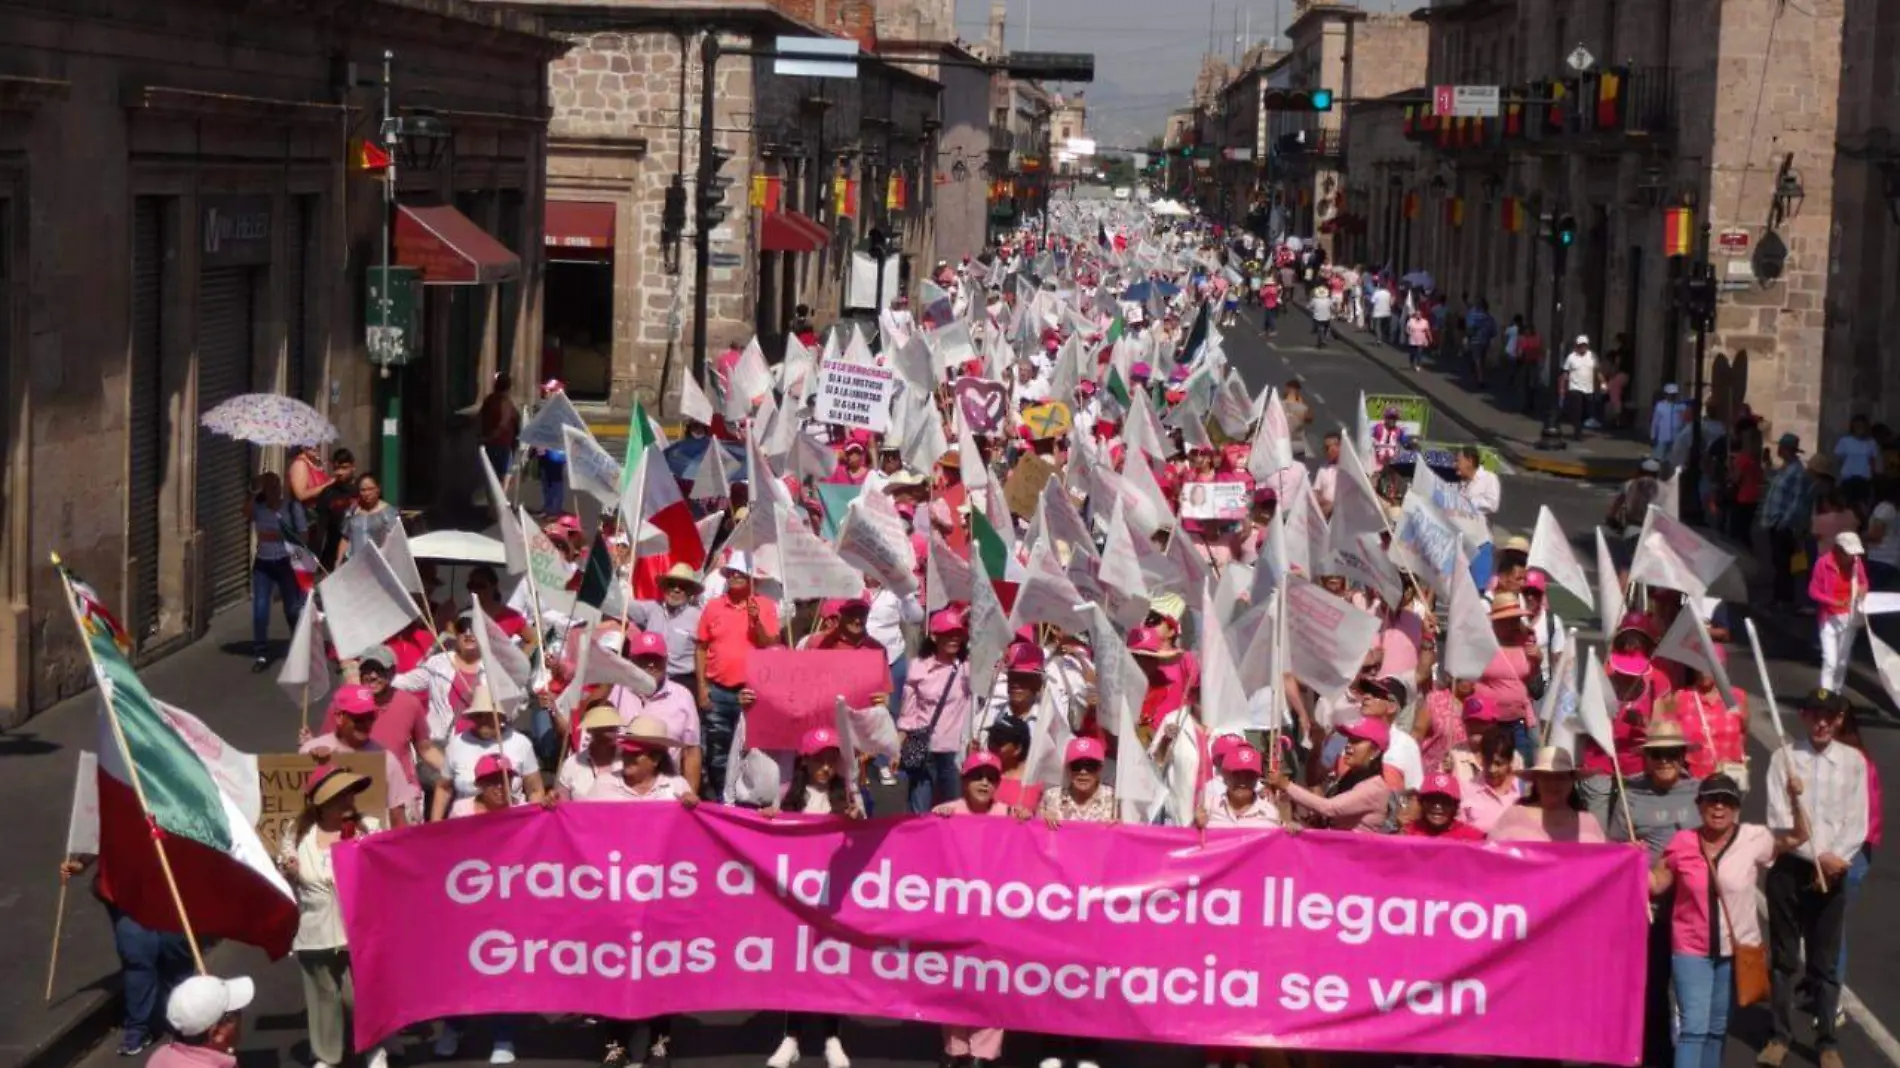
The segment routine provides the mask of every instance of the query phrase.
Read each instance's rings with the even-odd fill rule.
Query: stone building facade
[[[320,5],[231,5],[205,0],[22,0],[0,12],[0,435],[0,728],[91,684],[91,675],[47,555],[56,551],[97,589],[149,661],[203,634],[215,611],[248,598],[252,544],[245,503],[257,469],[282,466],[281,450],[251,448],[198,428],[200,416],[221,401],[246,392],[284,392],[315,405],[364,464],[396,483],[403,471],[429,474],[402,495],[405,505],[474,488],[474,440],[462,408],[478,400],[495,370],[527,370],[537,334],[547,61],[559,48],[530,17],[453,0],[340,0]],[[434,162],[399,153],[395,257],[425,252],[420,349],[411,367],[382,379],[365,355],[366,266],[376,261],[387,225],[382,182],[355,169],[356,148],[377,133],[384,49],[394,50],[392,88],[399,115],[429,114],[449,131]],[[398,429],[387,452],[378,441],[390,419]]]
[[[1600,354],[1624,334],[1634,355],[1629,396],[1639,415],[1662,384],[1676,381],[1687,391],[1695,375],[1692,338],[1674,299],[1677,281],[1695,257],[1666,255],[1664,218],[1670,208],[1689,207],[1723,288],[1705,374],[1710,404],[1726,418],[1746,403],[1774,429],[1808,438],[1844,423],[1853,381],[1881,366],[1875,354],[1862,372],[1846,353],[1876,351],[1836,324],[1830,348],[1830,310],[1842,277],[1844,236],[1868,213],[1864,195],[1844,218],[1836,196],[1837,175],[1861,192],[1875,184],[1862,169],[1837,164],[1845,39],[1864,49],[1884,17],[1873,4],[1857,5],[1866,33],[1849,32],[1844,0],[1792,5],[1773,0],[1696,0],[1634,5],[1604,0],[1463,0],[1424,11],[1432,36],[1429,84],[1494,84],[1504,87],[1505,113],[1497,122],[1452,126],[1417,115],[1410,128],[1430,160],[1401,190],[1413,206],[1407,267],[1427,269],[1452,297],[1484,295],[1498,314],[1525,314],[1547,334],[1587,335]],[[1548,244],[1538,239],[1540,216],[1574,216],[1579,233],[1559,287]],[[1567,60],[1581,44],[1594,62],[1580,74]],[[1761,254],[1779,244],[1786,257]]]
[[[694,371],[693,226],[704,31],[715,26],[728,50],[770,49],[778,35],[854,37],[863,51],[857,79],[780,78],[769,56],[726,55],[715,68],[715,144],[732,155],[720,174],[731,179],[724,222],[712,229],[706,333],[708,359],[756,334],[775,360],[798,304],[809,304],[820,327],[843,314],[850,264],[875,226],[887,233],[903,279],[932,258],[940,83],[876,56],[876,6],[866,1],[817,5],[808,0],[683,5],[646,0],[600,5],[540,5],[522,0],[571,46],[549,69],[553,114],[549,163],[550,211],[585,203],[612,232],[612,252],[554,264],[547,293],[550,359],[547,371],[575,384],[583,367],[586,384],[573,395],[602,413],[625,413],[637,397],[652,410],[675,411],[681,377]],[[664,252],[661,231],[666,189],[677,179],[686,188],[688,226],[675,262]],[[550,259],[562,260],[559,237],[549,224]]]

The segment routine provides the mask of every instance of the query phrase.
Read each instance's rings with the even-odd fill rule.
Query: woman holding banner
[[[1384,776],[1383,755],[1390,743],[1390,728],[1384,720],[1367,716],[1337,729],[1348,740],[1344,753],[1344,771],[1321,795],[1294,782],[1284,768],[1277,769],[1268,777],[1268,785],[1330,829],[1378,833],[1388,832],[1391,791]],[[1226,761],[1230,766],[1241,750],[1236,750]]]
[[[510,715],[496,705],[486,685],[481,685],[473,693],[466,711],[457,723],[459,730],[444,749],[444,768],[442,777],[437,781],[431,805],[431,819],[439,820],[449,814],[452,805],[472,797],[478,792],[478,766],[484,758],[495,754],[504,758],[515,768],[528,770],[509,778],[510,804],[528,802],[539,804],[544,801],[544,786],[532,742],[509,724]]]
[[[1536,762],[1517,775],[1531,784],[1530,794],[1500,815],[1489,833],[1492,841],[1561,842],[1604,843],[1606,839],[1601,825],[1587,809],[1578,787],[1579,775],[1569,750],[1549,746],[1538,749]]]
[[[336,844],[382,829],[375,817],[358,815],[355,800],[372,785],[371,780],[337,765],[318,771],[305,787],[305,803],[291,834],[282,840],[278,864],[297,894],[300,924],[292,946],[302,975],[313,1068],[342,1065],[350,1050],[345,1022],[353,1004],[349,950],[332,867],[332,849]],[[386,1068],[387,1052],[379,1045],[370,1052],[366,1068]]]
[[[490,752],[476,760],[471,770],[473,794],[455,800],[446,813],[449,818],[476,816],[505,811],[514,807],[521,777],[517,764],[499,752]],[[490,1020],[492,1043],[490,1064],[510,1064],[516,1060],[512,1039],[513,1029],[509,1018],[498,1016]],[[443,1020],[432,1047],[435,1058],[442,1059],[453,1057],[459,1048],[461,1030],[452,1020]]]
[[[765,808],[762,813],[769,818],[780,812],[810,815],[830,815],[852,820],[864,818],[858,791],[850,788],[850,777],[844,772],[839,734],[833,728],[819,727],[802,735],[787,792],[779,806]],[[813,1026],[824,1035],[824,1055],[827,1068],[850,1068],[850,1061],[840,1040],[841,1016],[827,1014],[786,1013],[783,1040],[767,1062],[768,1068],[788,1068],[800,1059],[799,1030]]]
[[[1742,793],[1738,782],[1719,772],[1700,783],[1696,800],[1701,826],[1675,834],[1650,873],[1651,894],[1660,896],[1675,889],[1670,910],[1673,985],[1679,1022],[1674,1068],[1720,1068],[1731,1002],[1739,982],[1744,989],[1766,994],[1767,968],[1755,904],[1758,875],[1783,855],[1805,843],[1810,835],[1804,806],[1795,804],[1792,831],[1777,837],[1767,827],[1739,822]],[[1786,793],[1798,799],[1803,784],[1790,773]],[[1756,975],[1737,974],[1737,967],[1756,969]]]
[[[932,811],[940,817],[967,816],[1007,817],[1010,811],[997,798],[997,787],[1002,777],[1001,761],[992,752],[980,751],[970,755],[961,766],[961,798],[934,806]],[[1005,1033],[1002,1028],[975,1028],[956,1026],[944,1026],[944,1055],[948,1063],[959,1068],[977,1068],[994,1064],[1000,1059]]]

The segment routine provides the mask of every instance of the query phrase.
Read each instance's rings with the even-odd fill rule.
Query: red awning
[[[823,226],[807,216],[795,211],[770,211],[763,214],[759,251],[803,253],[819,251],[828,244],[830,234]]]
[[[394,253],[397,264],[419,269],[425,285],[487,284],[518,279],[522,274],[520,258],[451,205],[398,205],[394,234]]]
[[[547,200],[545,215],[545,245],[550,248],[604,250],[613,248],[616,217],[615,205],[611,203]]]

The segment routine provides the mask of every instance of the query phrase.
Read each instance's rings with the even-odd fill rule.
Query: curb
[[[1467,419],[1454,410],[1440,395],[1440,387],[1423,385],[1417,377],[1407,375],[1378,358],[1358,337],[1336,330],[1332,337],[1414,393],[1434,403],[1437,412],[1472,435],[1475,441],[1494,448],[1509,464],[1520,470],[1577,480],[1621,483],[1634,476],[1639,470],[1640,460],[1605,459],[1592,461],[1561,458],[1537,451],[1527,451],[1518,443]],[[1303,314],[1310,315],[1302,302],[1293,304]]]

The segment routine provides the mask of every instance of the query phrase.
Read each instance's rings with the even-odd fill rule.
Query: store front
[[[541,374],[544,379],[561,379],[570,397],[577,401],[608,402],[613,382],[616,204],[549,199],[546,206],[544,233],[545,256],[544,339]]]

